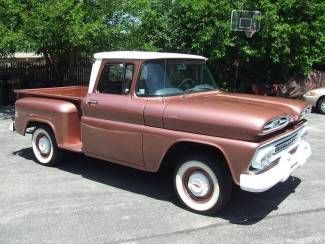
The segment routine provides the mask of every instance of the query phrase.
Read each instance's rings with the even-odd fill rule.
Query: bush
[[[165,51],[187,52],[201,54],[208,57],[213,71],[218,80],[228,82],[234,79],[235,68],[234,61],[240,62],[240,77],[241,81],[252,80],[256,82],[283,81],[294,75],[305,75],[312,69],[313,65],[325,63],[325,4],[323,0],[284,0],[274,1],[270,0],[252,1],[202,0],[178,0],[166,1],[149,1],[141,16],[141,23],[135,33],[142,38],[144,43],[143,47]],[[247,39],[243,33],[230,31],[230,17],[232,9],[258,10],[262,11],[261,31],[255,34],[252,39]]]

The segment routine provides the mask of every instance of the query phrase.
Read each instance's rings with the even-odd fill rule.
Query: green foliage
[[[0,16],[1,32],[6,39],[0,41],[0,53],[4,54],[11,53],[20,49],[32,49],[40,53],[46,53],[52,56],[61,59],[65,56],[77,53],[90,53],[101,50],[109,50],[120,44],[124,36],[129,24],[129,17],[132,12],[128,5],[127,1],[119,0],[112,1],[98,0],[97,1],[91,0],[78,1],[74,0],[0,0]]]
[[[210,58],[210,63],[220,80],[229,80],[233,79],[234,68],[233,64],[235,60],[240,62],[242,76],[262,82],[271,80],[276,81],[282,81],[295,74],[305,74],[309,72],[314,64],[325,62],[325,36],[325,4],[323,0],[309,0],[305,1],[295,0],[283,0],[275,1],[269,0],[251,1],[201,0],[192,1],[188,0],[153,0],[147,2],[147,7],[143,12],[141,18],[142,23],[138,30],[144,38],[146,44],[151,48],[155,48],[162,51],[174,51],[195,53],[204,55]],[[261,31],[255,34],[252,39],[247,39],[243,33],[230,31],[230,14],[233,9],[258,10],[262,11]]]
[[[282,81],[295,74],[307,74],[315,64],[325,64],[325,5],[324,0],[261,0],[257,1],[249,0],[136,0],[132,1],[116,0],[0,0],[0,55],[7,55],[19,50],[33,50],[58,60],[71,59],[74,55],[90,54],[97,51],[110,50],[146,50],[169,51],[201,54],[209,58],[213,73],[222,81],[229,81],[234,79],[235,68],[234,63],[240,62],[240,77],[261,82],[274,81]],[[258,10],[262,11],[261,31],[255,34],[252,39],[247,39],[243,33],[230,31],[230,14],[233,9]]]
[[[0,44],[0,57],[4,55],[5,56],[13,53],[17,49],[28,44],[24,41],[24,36],[20,27],[22,22],[21,10],[20,6],[15,3],[15,1],[9,0],[0,0],[0,37],[1,35]]]

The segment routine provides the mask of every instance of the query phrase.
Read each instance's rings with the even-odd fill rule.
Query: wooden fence
[[[68,65],[62,65],[58,66],[60,77],[61,75],[61,83],[57,79],[53,65],[47,65],[41,60],[31,62],[12,60],[14,59],[0,59],[0,106],[11,104],[15,103],[15,96],[13,91],[16,89],[27,88],[31,88],[48,87],[74,85],[83,86],[87,86],[89,81],[92,63],[90,59],[82,59],[77,61],[75,65],[72,66]]]

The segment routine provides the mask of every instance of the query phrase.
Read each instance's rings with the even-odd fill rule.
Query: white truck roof
[[[208,59],[202,56],[186,54],[176,53],[151,52],[137,51],[112,51],[110,52],[102,52],[94,54],[94,58],[97,60],[110,59],[133,59],[142,60],[161,59],[193,59],[206,60]]]

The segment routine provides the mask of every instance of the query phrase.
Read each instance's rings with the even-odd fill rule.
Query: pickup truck
[[[184,206],[193,211],[204,214],[214,213],[226,205],[231,195],[233,185],[238,185],[243,190],[253,192],[262,192],[287,179],[294,170],[303,165],[311,154],[310,146],[306,139],[307,132],[306,117],[310,112],[311,108],[306,102],[281,98],[231,93],[220,90],[207,67],[205,57],[195,55],[151,52],[120,51],[97,53],[93,64],[89,87],[64,87],[17,90],[17,101],[15,105],[14,129],[20,134],[32,133],[32,148],[36,159],[41,165],[51,166],[62,160],[62,151],[67,150],[82,153],[88,156],[150,172],[156,172],[162,168],[172,170],[176,195]]]

